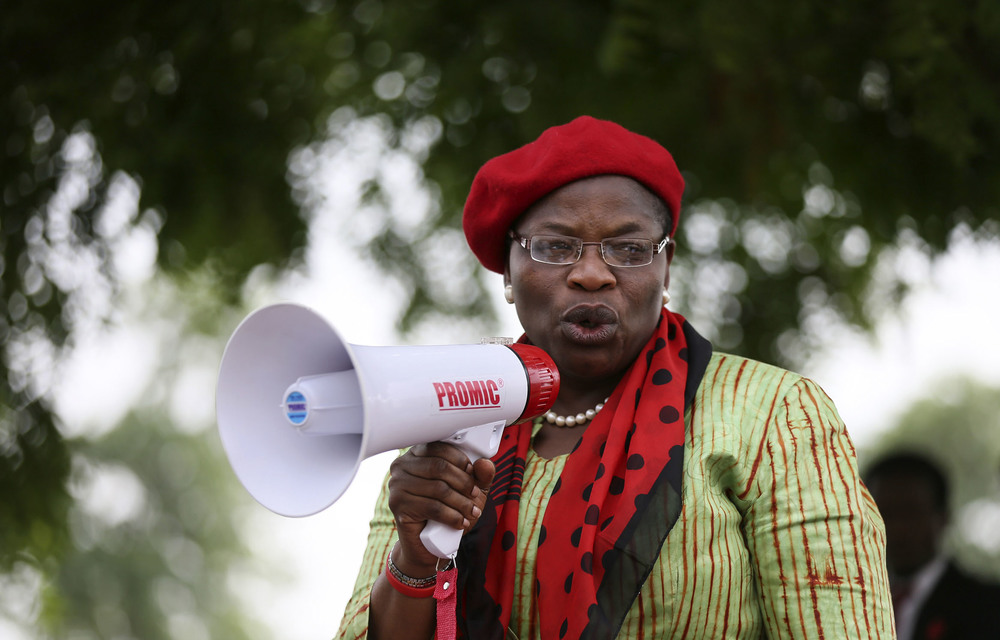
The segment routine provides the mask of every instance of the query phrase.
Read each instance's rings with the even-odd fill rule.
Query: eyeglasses
[[[534,261],[547,264],[566,265],[575,263],[581,258],[584,245],[600,245],[602,258],[608,265],[618,267],[641,267],[651,263],[654,256],[662,251],[671,241],[670,236],[666,235],[657,245],[652,240],[640,238],[607,238],[597,242],[585,242],[578,238],[568,236],[546,235],[522,236],[510,229],[507,235],[528,252]]]

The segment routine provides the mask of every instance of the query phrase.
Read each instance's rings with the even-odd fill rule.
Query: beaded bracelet
[[[435,587],[434,583],[424,587],[413,587],[401,582],[390,570],[386,574],[388,582],[396,591],[405,596],[413,598],[429,598],[434,595]]]
[[[415,578],[402,573],[391,559],[392,551],[391,549],[387,557],[386,568],[386,577],[392,587],[397,591],[404,595],[414,598],[427,598],[433,596],[436,582],[436,574],[434,575],[422,578]]]

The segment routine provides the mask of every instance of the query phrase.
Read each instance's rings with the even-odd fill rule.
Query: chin
[[[569,374],[577,378],[591,378],[599,380],[623,373],[627,366],[620,366],[621,360],[620,352],[616,350],[611,353],[605,349],[589,347],[570,346],[568,349],[564,350],[562,358],[553,357],[562,373]]]

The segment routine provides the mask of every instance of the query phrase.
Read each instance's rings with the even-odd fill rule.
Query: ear
[[[504,263],[503,279],[503,283],[505,287],[511,284],[510,265],[511,243],[507,242],[507,248]]]
[[[664,289],[669,289],[670,275],[670,266],[674,257],[676,246],[676,244],[672,238],[668,243],[664,250],[667,260],[667,267],[664,280]]]

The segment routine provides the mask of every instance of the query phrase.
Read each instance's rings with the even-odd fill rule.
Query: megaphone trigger
[[[495,455],[504,427],[541,414],[550,409],[559,391],[559,374],[549,355],[535,346],[515,344],[377,347],[350,345],[317,312],[298,304],[277,304],[258,309],[242,321],[229,340],[220,365],[216,400],[217,420],[224,449],[239,480],[257,501],[278,514],[295,517],[311,515],[331,506],[346,490],[364,459],[383,452],[435,441],[452,442],[472,460]],[[451,557],[459,544],[441,541],[428,532],[436,556]]]
[[[460,430],[442,441],[455,445],[465,453],[471,462],[481,458],[490,458],[497,453],[503,428],[507,425],[504,421],[497,421]]]

